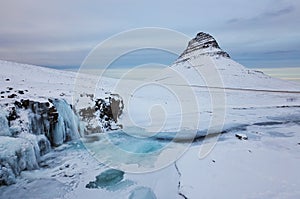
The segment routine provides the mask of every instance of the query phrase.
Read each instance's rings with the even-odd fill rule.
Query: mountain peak
[[[199,32],[194,39],[193,39],[189,42],[189,46],[192,45],[194,45],[196,43],[203,48],[214,47],[220,49],[220,48],[217,42],[210,34],[202,32]]]
[[[214,38],[214,37],[207,33],[201,32],[200,32],[196,35],[197,36],[190,41],[189,42],[187,47],[184,51],[179,57],[178,59],[181,60],[183,57],[184,59],[186,58],[198,55],[202,55],[219,56],[230,58],[229,54],[222,50],[217,42]]]

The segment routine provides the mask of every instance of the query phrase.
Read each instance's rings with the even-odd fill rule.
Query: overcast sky
[[[64,0],[39,1],[33,0],[10,0],[0,2],[0,59],[60,68],[79,67],[84,58],[95,46],[109,37],[122,31],[134,28],[151,27],[158,27],[174,29],[187,35],[191,38],[195,36],[197,32],[202,31],[212,34],[216,38],[222,49],[228,52],[232,58],[248,67],[300,67],[300,0],[254,0],[250,1],[242,0],[191,0],[181,0],[149,1],[133,0],[121,1],[111,0],[107,1],[99,0]]]

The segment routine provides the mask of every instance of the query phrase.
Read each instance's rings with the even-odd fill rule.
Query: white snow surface
[[[117,84],[118,80],[102,77],[99,82],[97,76],[62,71],[4,61],[0,61],[0,91],[3,91],[0,106],[18,99],[29,99],[45,102],[49,98],[62,98],[79,109],[91,102],[88,98],[74,101],[75,87],[79,86],[81,91],[91,91],[97,83],[98,88],[94,92],[95,96],[105,97],[105,92],[118,93],[128,102],[120,119],[126,131],[135,124],[140,128],[146,129],[143,134],[161,132],[153,135],[160,139],[153,139],[145,144],[159,147],[162,139],[174,139],[174,133],[180,141],[196,136],[198,137],[182,155],[163,168],[144,173],[134,173],[126,172],[121,183],[111,188],[87,189],[86,185],[107,168],[103,163],[96,160],[93,151],[86,150],[80,139],[64,144],[41,156],[35,154],[35,141],[25,132],[22,137],[16,138],[9,137],[9,131],[0,131],[0,158],[15,157],[15,151],[21,151],[26,154],[18,167],[28,167],[28,171],[23,171],[20,176],[13,180],[16,184],[0,187],[0,198],[81,198],[131,198],[138,197],[153,198],[153,194],[158,198],[299,198],[300,177],[298,169],[300,164],[300,85],[272,78],[261,73],[244,67],[230,59],[221,56],[207,55],[197,56],[198,52],[193,52],[194,57],[189,60],[175,63],[169,68],[164,69],[158,74],[143,81],[124,79]],[[96,140],[92,143],[94,148],[103,149],[105,154],[109,154],[109,149],[105,149],[105,143],[100,139],[102,135],[95,135]],[[210,127],[215,134],[214,129],[223,129],[223,134],[203,139]],[[147,145],[127,142],[131,144],[124,143],[132,150],[140,150]],[[5,113],[0,112],[0,127],[6,129]],[[131,161],[138,165],[148,163],[145,159]],[[234,134],[241,134],[247,136],[247,140],[239,140]],[[202,156],[201,151],[213,144],[214,147]],[[172,142],[174,147],[180,147],[186,143]],[[13,93],[18,94],[14,99],[6,97]],[[164,157],[164,152],[158,154],[157,161]],[[211,122],[213,117],[220,117],[215,124]],[[120,135],[120,146],[125,138]],[[78,79],[86,84],[77,85]],[[29,91],[19,95],[19,90]],[[49,191],[45,194],[45,186]],[[190,130],[197,132],[189,134]],[[40,159],[39,166],[36,159]],[[136,86],[140,89],[134,90]],[[14,88],[8,92],[9,88]]]

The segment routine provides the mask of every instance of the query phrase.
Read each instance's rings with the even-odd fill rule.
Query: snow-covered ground
[[[0,61],[1,114],[0,159],[4,165],[8,157],[19,157],[14,151],[23,151],[18,166],[20,173],[15,180],[15,184],[0,187],[0,198],[148,198],[300,198],[300,175],[298,170],[300,163],[300,85],[269,77],[260,72],[248,69],[230,59],[216,44],[214,40],[206,35],[200,34],[190,43],[189,47],[171,67],[162,69],[154,75],[145,79],[131,80],[125,78],[121,80],[103,77],[99,80],[97,76],[43,68],[41,67]],[[51,148],[38,155],[33,154],[41,150],[41,146],[33,144],[47,139],[42,135],[35,137],[29,132],[23,132],[16,136],[12,135],[13,129],[7,130],[6,111],[10,105],[21,99],[29,99],[45,104],[49,98],[65,99],[59,103],[70,103],[77,111],[93,104],[92,98],[106,98],[108,93],[119,94],[124,100],[124,109],[118,121],[124,127],[118,130],[84,136]],[[69,108],[65,104],[59,113],[72,115]],[[2,164],[0,175],[7,175]]]

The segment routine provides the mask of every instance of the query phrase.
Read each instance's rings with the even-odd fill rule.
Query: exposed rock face
[[[179,56],[178,61],[178,62],[183,61],[184,61],[188,58],[192,57],[193,56],[205,55],[214,56],[220,56],[228,58],[230,58],[229,54],[222,50],[215,39],[209,34],[201,32],[197,34],[195,38],[194,38],[189,42],[187,47],[185,51]]]
[[[79,114],[82,120],[86,123],[85,126],[84,134],[86,135],[96,133],[103,132],[107,130],[113,130],[118,129],[123,127],[118,123],[118,119],[121,115],[124,107],[122,98],[117,94],[110,94],[110,96],[105,99],[95,99],[95,105],[91,107],[80,109]]]

